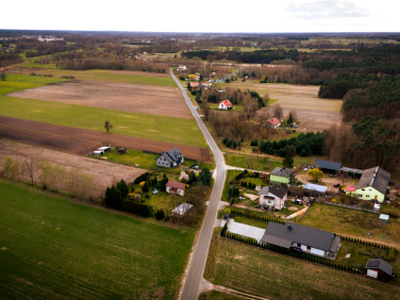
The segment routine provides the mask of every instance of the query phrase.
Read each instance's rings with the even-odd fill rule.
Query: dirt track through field
[[[85,80],[78,80],[56,83],[32,89],[24,90],[9,94],[8,96],[33,99],[87,106],[141,113],[191,119],[192,116],[177,87],[154,86],[133,84],[95,81]]]
[[[87,155],[101,146],[106,145],[112,145],[157,153],[171,149],[177,146],[184,154],[186,158],[206,162],[211,162],[211,155],[209,150],[202,148],[157,141],[134,137],[112,134],[89,130],[38,122],[15,118],[0,116],[0,137],[4,137],[10,139],[38,146],[80,155]]]
[[[101,160],[79,156],[67,153],[36,147],[5,139],[1,139],[0,142],[0,170],[6,156],[18,161],[23,162],[28,158],[34,158],[38,161],[43,160],[55,164],[61,165],[68,169],[72,168],[81,170],[85,173],[90,175],[95,179],[96,185],[95,197],[103,195],[105,189],[109,186],[116,183],[122,179],[129,183],[148,170],[116,164]],[[40,177],[36,173],[35,178]],[[29,181],[28,176],[25,180]]]

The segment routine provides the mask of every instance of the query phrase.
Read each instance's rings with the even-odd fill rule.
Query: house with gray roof
[[[261,242],[289,249],[296,249],[306,253],[333,260],[335,259],[341,245],[340,239],[336,234],[329,232],[306,226],[294,223],[288,222],[285,225],[270,221],[262,238]]]
[[[176,147],[166,152],[162,152],[162,154],[156,158],[156,162],[157,166],[159,166],[169,168],[174,167],[184,162],[184,156],[182,152],[180,151],[178,147]]]
[[[365,200],[374,200],[379,202],[383,202],[387,191],[390,179],[390,173],[389,173],[378,166],[376,167],[364,170],[360,179],[356,187],[356,191],[352,193],[352,194],[360,199]]]
[[[264,207],[265,208],[273,208],[276,210],[282,210],[284,206],[287,199],[287,190],[283,187],[279,185],[274,185],[272,186],[264,186],[258,193],[259,197],[260,195],[259,202],[260,206]]]
[[[369,259],[367,262],[366,266],[367,272],[367,276],[381,280],[385,281],[393,279],[393,273],[392,275],[393,270],[393,266],[387,262],[381,259]]]
[[[315,162],[315,166],[319,169],[325,173],[337,174],[341,168],[341,163],[330,161],[317,159]]]
[[[282,167],[276,167],[270,174],[270,184],[278,184],[283,185],[294,184],[295,180],[295,174],[294,170]]]

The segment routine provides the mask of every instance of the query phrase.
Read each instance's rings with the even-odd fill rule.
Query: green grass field
[[[2,299],[17,298],[29,298],[44,299],[48,298],[75,299],[127,298],[136,299],[176,299],[181,277],[183,273],[194,236],[194,230],[176,229],[160,225],[156,223],[130,217],[71,202],[24,186],[16,185],[0,181],[0,294]]]
[[[383,225],[379,223],[379,214],[368,213],[319,203],[316,203],[311,206],[306,215],[301,221],[301,224],[341,234],[360,238],[364,240],[369,240],[394,246],[400,249],[400,223],[398,219],[390,218],[389,224]]]
[[[212,283],[271,299],[397,299],[400,292],[400,287],[393,284],[384,283],[367,278],[361,275],[357,275],[318,265],[305,261],[227,239],[214,237],[211,245],[204,277]]]
[[[0,115],[53,124],[80,128],[99,131],[104,131],[104,121],[109,119],[113,126],[112,133],[174,143],[200,147],[206,147],[206,143],[194,119],[185,119],[128,112],[91,107],[39,100],[10,97],[3,95],[13,92],[30,88],[38,87],[43,85],[61,81],[62,79],[33,76],[7,74],[7,81],[0,81]]]
[[[135,75],[123,73],[118,73],[117,71],[101,70],[86,70],[82,71],[57,69],[52,65],[43,65],[26,62],[20,65],[21,66],[27,69],[27,74],[33,73],[40,74],[51,74],[55,77],[70,76],[74,76],[76,80],[90,80],[110,82],[116,82],[136,84],[149,85],[163,86],[172,87],[176,87],[175,83],[171,77],[160,77],[152,76],[152,73],[147,72],[143,72],[139,75],[135,74]]]
[[[249,154],[249,155],[226,151],[225,154],[226,164],[237,167],[245,168],[262,171],[268,170],[272,170],[278,166],[282,166],[281,158],[277,157],[277,161],[265,156],[263,157]]]

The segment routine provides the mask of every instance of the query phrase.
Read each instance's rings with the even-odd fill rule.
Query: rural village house
[[[172,210],[172,214],[176,216],[184,216],[184,215],[192,210],[194,206],[192,204],[188,203],[181,203],[181,204]]]
[[[315,166],[319,169],[325,173],[336,174],[338,174],[340,169],[341,169],[341,163],[334,162],[325,160],[319,160],[319,159],[315,161]]]
[[[287,191],[286,189],[279,185],[275,185],[271,186],[264,186],[258,193],[259,197],[260,196],[259,200],[259,204],[264,207],[268,207],[266,208],[272,207],[276,210],[281,210],[284,206],[287,199]]]
[[[218,109],[225,110],[232,109],[232,103],[227,99],[219,103],[218,108]]]
[[[277,184],[284,185],[293,184],[295,181],[295,173],[293,170],[282,167],[276,167],[270,174],[270,184]]]
[[[385,261],[381,259],[369,259],[367,262],[366,266],[367,272],[367,276],[378,279],[383,281],[387,281],[393,279],[393,275],[392,274],[393,270],[393,266]]]
[[[368,169],[364,170],[360,179],[356,187],[356,191],[352,194],[362,200],[375,200],[380,202],[384,202],[383,201],[387,192],[389,182],[390,178],[390,173],[389,173],[378,166],[378,167]]]
[[[169,168],[174,167],[184,162],[184,156],[182,153],[179,149],[179,148],[176,147],[166,152],[162,152],[160,156],[156,158],[156,165],[159,166]]]
[[[204,86],[207,87],[211,87],[212,85],[212,83],[208,81],[205,81],[201,83],[203,87]]]
[[[186,184],[169,180],[166,185],[166,192],[170,194],[182,196],[184,196],[184,192],[185,190]]]
[[[294,223],[280,224],[273,221],[269,222],[261,241],[268,244],[274,245],[288,249],[299,249],[303,252],[322,257],[333,260],[335,259],[341,245],[340,242],[340,238],[333,233],[306,226]]]
[[[267,121],[270,126],[275,129],[277,129],[281,124],[281,120],[280,122],[279,118],[275,117],[273,118],[272,118]]]
[[[190,82],[190,87],[193,88],[198,88],[199,86],[199,82]]]

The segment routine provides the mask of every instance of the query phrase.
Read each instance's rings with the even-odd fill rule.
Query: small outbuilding
[[[172,214],[176,216],[183,216],[187,213],[192,210],[194,206],[192,204],[188,203],[181,203],[181,204],[172,210]]]
[[[309,183],[308,183],[304,185],[304,189],[310,191],[315,192],[321,194],[325,194],[327,192],[328,188],[328,187],[320,185]]]
[[[102,151],[104,153],[110,152],[111,151],[111,147],[107,146],[104,146],[99,148],[98,147],[98,151]]]
[[[341,169],[341,163],[330,161],[317,159],[315,162],[315,166],[319,169],[325,173],[336,174],[338,174],[340,169]]]
[[[166,191],[167,193],[175,195],[184,196],[184,195],[186,184],[169,180],[166,185]]]
[[[366,266],[367,272],[367,276],[384,281],[388,281],[393,279],[393,266],[387,262],[381,259],[369,259],[367,262]]]
[[[389,218],[390,216],[386,214],[380,214],[379,218],[379,222],[380,224],[384,224],[384,225],[388,224]]]
[[[270,184],[277,184],[284,185],[293,184],[295,181],[295,174],[294,170],[282,167],[276,167],[270,174]]]

